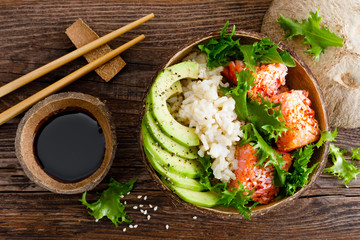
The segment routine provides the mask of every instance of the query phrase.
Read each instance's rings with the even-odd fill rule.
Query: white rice
[[[207,56],[203,53],[198,53],[194,52],[187,56],[184,60],[197,62],[200,66],[199,80],[183,80],[183,92],[184,98],[178,111],[175,115],[179,121],[194,128],[201,141],[198,154],[201,156],[208,155],[213,159],[212,168],[215,177],[223,182],[227,182],[231,179],[235,179],[235,175],[233,172],[237,167],[237,162],[234,157],[236,143],[239,141],[243,134],[240,128],[243,123],[237,120],[237,116],[235,112],[235,102],[231,96],[225,96],[219,95],[218,91],[219,85],[223,85],[221,72],[223,67],[214,68],[211,72],[206,65],[207,61]],[[170,99],[170,102],[178,102],[179,100]]]

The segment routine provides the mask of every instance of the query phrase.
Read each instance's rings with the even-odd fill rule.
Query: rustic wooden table
[[[93,202],[97,197],[96,192],[105,189],[111,176],[122,183],[136,177],[137,182],[132,193],[125,198],[128,205],[127,210],[139,227],[133,230],[126,224],[116,227],[106,218],[96,223],[79,201],[81,194],[71,195],[62,195],[49,192],[36,185],[27,178],[21,168],[15,155],[14,142],[17,126],[23,114],[0,127],[0,239],[7,239],[56,239],[74,238],[95,239],[146,239],[167,238],[214,239],[237,238],[256,239],[273,238],[280,239],[293,238],[318,239],[359,238],[360,230],[358,223],[360,219],[360,185],[353,181],[347,190],[337,178],[323,174],[313,187],[302,196],[280,211],[254,218],[250,221],[238,219],[229,221],[214,217],[209,217],[189,210],[180,205],[174,205],[168,197],[156,186],[141,160],[137,142],[138,120],[141,101],[154,74],[170,55],[185,40],[190,40],[196,35],[210,31],[218,31],[227,20],[243,29],[259,31],[263,17],[271,2],[270,0],[247,1],[240,0],[226,1],[201,1],[195,0],[165,1],[116,1],[112,0],[96,1],[85,0],[81,1],[65,0],[58,3],[50,1],[20,0],[19,1],[3,0],[0,3],[0,86],[73,50],[73,45],[64,33],[65,29],[81,16],[94,30],[103,35],[151,12],[155,13],[155,18],[110,43],[111,47],[116,47],[142,33],[146,35],[146,39],[121,55],[128,64],[110,83],[105,83],[94,73],[89,74],[63,90],[87,93],[97,97],[106,102],[112,113],[117,127],[118,146],[114,163],[108,175],[96,189],[88,194],[88,199]],[[0,112],[87,63],[81,58],[0,99]],[[360,129],[340,129],[337,145],[345,149],[360,147]],[[150,220],[132,206],[141,204],[158,206],[158,211],[148,210],[151,214]],[[147,196],[147,201],[137,199],[137,195]],[[169,224],[169,230],[165,229],[165,224]]]

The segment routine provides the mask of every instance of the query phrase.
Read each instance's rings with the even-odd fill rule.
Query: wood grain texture
[[[360,233],[358,225],[360,218],[360,183],[352,182],[348,190],[343,186],[342,181],[330,176],[323,174],[313,187],[300,198],[282,210],[249,220],[225,221],[215,217],[211,218],[189,211],[180,205],[175,205],[155,184],[141,161],[137,143],[138,119],[141,102],[154,74],[169,57],[182,43],[208,31],[218,31],[227,20],[243,29],[259,31],[263,16],[270,4],[271,0],[245,1],[202,1],[198,0],[164,1],[117,1],[113,0],[97,1],[76,1],[66,0],[58,2],[26,0],[16,1],[5,0],[0,2],[0,85],[4,84],[38,67],[75,49],[70,41],[64,33],[65,29],[79,18],[83,18],[99,35],[103,35],[151,12],[155,12],[155,18],[109,43],[114,48],[143,33],[148,38],[121,55],[128,65],[109,83],[105,83],[93,72],[67,87],[62,91],[76,91],[91,94],[106,102],[115,120],[117,137],[119,143],[113,165],[107,176],[95,190],[88,193],[89,202],[97,198],[96,192],[105,189],[111,176],[123,183],[134,178],[138,180],[131,194],[125,197],[128,206],[127,211],[133,216],[134,224],[138,224],[138,228],[130,229],[127,223],[116,228],[108,219],[102,219],[96,223],[79,202],[80,195],[61,195],[48,192],[31,182],[24,174],[15,156],[14,142],[17,126],[23,114],[0,127],[0,238],[11,239],[173,239],[265,239],[284,239],[288,238],[305,239],[337,239],[342,238],[357,239]],[[87,63],[81,58],[0,99],[0,111],[4,110]],[[360,129],[339,129],[338,146],[347,149],[360,146]],[[151,219],[131,207],[142,203],[151,215]],[[146,201],[137,199],[137,195],[148,196]],[[159,207],[156,212],[150,209],[148,204]],[[169,224],[169,230],[165,229],[165,224]]]

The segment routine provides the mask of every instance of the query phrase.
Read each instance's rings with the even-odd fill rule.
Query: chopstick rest
[[[79,48],[99,38],[98,34],[94,31],[80,18],[66,29],[66,33],[69,38],[77,48]],[[126,64],[124,60],[119,56],[117,56],[111,60],[98,68],[94,70],[101,78],[107,82],[111,80]],[[89,62],[93,61],[104,55],[112,50],[108,44],[105,44],[85,54],[84,55],[85,59]]]

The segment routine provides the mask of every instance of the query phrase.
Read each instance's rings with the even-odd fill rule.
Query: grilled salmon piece
[[[287,152],[306,145],[310,143],[314,142],[318,140],[320,136],[320,131],[317,120],[315,118],[315,112],[310,108],[311,102],[308,96],[308,92],[303,90],[292,90],[273,96],[271,100],[274,102],[280,102],[282,105],[282,109],[281,111],[284,117],[285,126],[291,129],[284,133],[278,138],[277,145],[278,149],[281,151]]]
[[[254,79],[256,85],[248,91],[248,96],[258,98],[258,92],[264,98],[273,96],[281,92],[281,90],[285,88],[287,90],[285,77],[287,74],[287,66],[283,64],[279,63],[273,63],[271,64],[264,64],[256,65],[255,68],[256,71],[255,80]],[[240,73],[245,66],[244,62],[239,60],[234,61],[230,61],[229,65],[224,67],[223,71],[221,73],[224,77],[237,86],[237,78],[235,72]]]
[[[255,67],[256,71],[255,82],[256,85],[248,91],[248,96],[258,98],[258,93],[264,98],[270,98],[275,95],[279,93],[279,88],[285,85],[286,82],[285,77],[287,74],[287,66],[283,64],[279,63],[274,63],[270,64],[260,64]]]
[[[240,147],[237,147],[235,154],[235,157],[238,161],[238,168],[235,172],[236,179],[231,181],[229,184],[229,188],[238,188],[238,181],[240,181],[246,188],[250,190],[254,190],[254,192],[251,196],[252,199],[261,203],[262,204],[266,204],[273,200],[278,193],[280,188],[274,186],[273,182],[274,174],[274,167],[271,165],[261,168],[255,165],[258,163],[258,158],[256,154],[255,156],[256,150],[250,144],[246,144]],[[290,167],[292,163],[292,157],[290,153],[281,152],[284,158],[285,162],[283,170],[287,171]]]
[[[235,76],[235,72],[238,73],[240,73],[243,69],[245,67],[245,63],[244,62],[239,60],[235,60],[235,63],[234,61],[230,61],[228,66],[224,66],[223,70],[221,73],[222,75],[232,83],[236,85],[238,84],[236,74]]]

